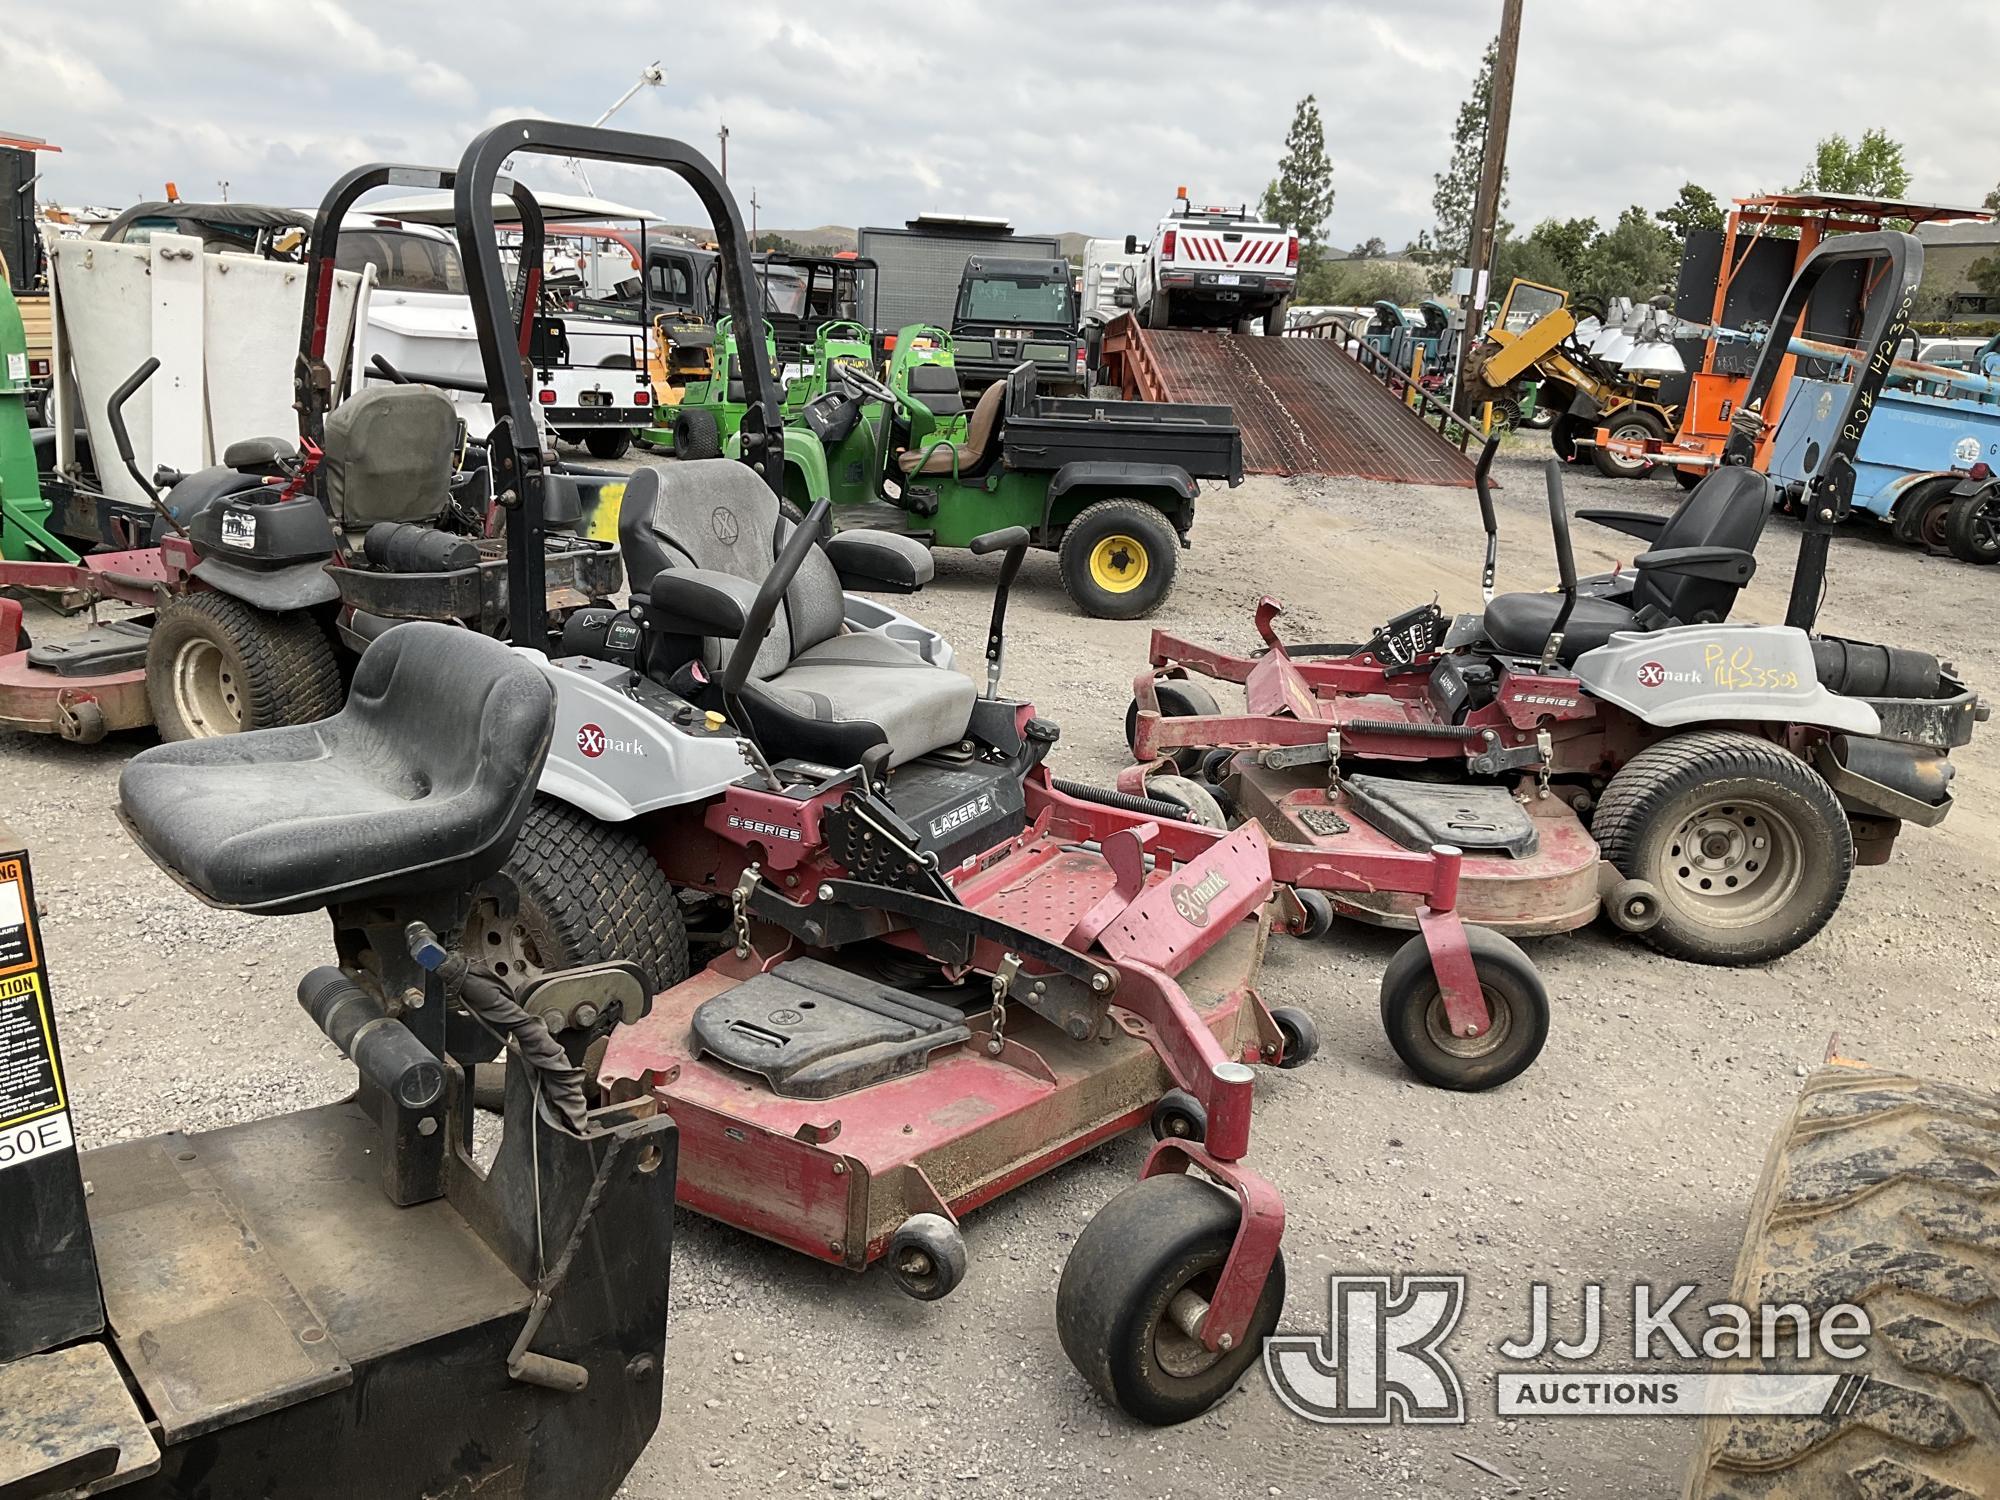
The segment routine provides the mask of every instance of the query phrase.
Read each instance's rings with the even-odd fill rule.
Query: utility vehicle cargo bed
[[[1176,465],[1195,477],[1239,483],[1243,473],[1242,437],[1230,406],[1040,396],[1018,378],[1009,378],[1008,409],[1002,430],[1003,456],[1008,467],[1021,470],[1055,470],[1074,462],[1154,463]]]

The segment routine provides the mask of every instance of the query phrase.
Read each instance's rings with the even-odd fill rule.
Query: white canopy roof
[[[547,224],[567,223],[664,222],[661,216],[631,206],[589,196],[531,189]],[[450,225],[454,217],[454,198],[452,193],[437,192],[358,205],[357,212],[414,223]],[[501,223],[515,222],[516,212],[512,197],[496,194],[493,199],[494,218]]]

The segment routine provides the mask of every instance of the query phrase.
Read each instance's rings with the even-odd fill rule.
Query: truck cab
[[[1265,333],[1281,332],[1297,280],[1299,237],[1278,224],[1254,217],[1247,206],[1193,205],[1182,188],[1174,211],[1159,222],[1149,246],[1144,247],[1150,273],[1138,277],[1140,322],[1152,328],[1223,328],[1248,333],[1261,321]],[[1127,237],[1127,253],[1140,253],[1137,237]]]
[[[1033,365],[1042,388],[1056,394],[1081,393],[1083,386],[1077,306],[1071,266],[1063,259],[1007,259],[975,255],[968,259],[961,275],[951,332],[960,381],[968,393],[978,393],[1025,361]]]

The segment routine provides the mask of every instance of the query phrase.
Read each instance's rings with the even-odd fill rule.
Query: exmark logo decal
[[[983,793],[970,802],[931,818],[928,825],[931,838],[938,838],[975,820],[993,810],[991,793]]]
[[[1700,673],[1689,670],[1671,670],[1657,661],[1648,660],[1638,667],[1636,675],[1640,686],[1651,689],[1674,683],[1702,685],[1704,681]]]
[[[1196,927],[1207,926],[1209,908],[1214,899],[1228,887],[1229,881],[1219,872],[1212,871],[1192,885],[1176,883],[1171,888],[1171,898],[1176,911],[1186,921]]]
[[[644,745],[637,739],[619,739],[609,736],[603,728],[595,723],[584,723],[576,732],[576,742],[580,753],[587,758],[596,759],[610,751],[645,759]]]

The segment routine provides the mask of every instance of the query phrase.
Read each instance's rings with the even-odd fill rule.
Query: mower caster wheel
[[[1203,753],[1199,763],[1199,771],[1202,779],[1212,784],[1220,785],[1227,779],[1236,751],[1226,748],[1216,748]]]
[[[1205,1108],[1194,1096],[1180,1089],[1171,1089],[1155,1105],[1150,1121],[1150,1128],[1156,1140],[1181,1139],[1199,1142],[1205,1140],[1208,1124]]]
[[[1305,914],[1302,924],[1294,931],[1294,935],[1304,940],[1313,941],[1323,938],[1331,931],[1335,913],[1330,899],[1323,891],[1294,888],[1294,894]]]
[[[1262,1356],[1265,1340],[1274,1332],[1284,1304],[1285,1274],[1282,1250],[1273,1260],[1241,1338],[1222,1349],[1205,1348],[1198,1333],[1240,1225],[1240,1207],[1234,1196],[1206,1180],[1176,1173],[1148,1178],[1124,1190],[1093,1217],[1079,1236],[1064,1265],[1057,1292],[1057,1325],[1062,1344],[1073,1365],[1099,1395],[1139,1421],[1160,1427],[1187,1421],[1212,1408]]]
[[[885,1258],[889,1273],[901,1290],[917,1300],[936,1301],[951,1293],[962,1281],[969,1261],[961,1231],[951,1220],[934,1213],[919,1213],[905,1220],[891,1238]]]
[[[1206,827],[1224,830],[1229,828],[1229,821],[1216,797],[1205,785],[1183,776],[1167,775],[1149,778],[1145,785],[1146,795],[1154,800],[1170,804],[1181,809],[1183,821]]]
[[[1623,879],[1615,885],[1603,903],[1606,914],[1615,926],[1628,933],[1642,933],[1657,924],[1662,914],[1660,892],[1651,882],[1641,879]]]
[[[103,740],[107,731],[106,722],[100,705],[96,701],[85,700],[72,704],[62,706],[59,733],[63,739],[80,744],[94,744]]]
[[[1277,1065],[1284,1071],[1302,1067],[1316,1055],[1319,1048],[1319,1038],[1315,1021],[1307,1011],[1293,1007],[1278,1007],[1270,1013],[1282,1036],[1282,1051]]]
[[[1154,684],[1161,717],[1212,717],[1220,714],[1220,707],[1212,694],[1199,684],[1185,679],[1161,678]],[[1181,746],[1165,752],[1184,774],[1206,765],[1207,756],[1223,752],[1205,751],[1199,747]],[[1135,747],[1139,704],[1136,697],[1129,702],[1125,720],[1125,735],[1128,748]]]
[[[1468,926],[1464,929],[1489,1015],[1488,1030],[1474,1037],[1454,1036],[1424,936],[1413,937],[1392,958],[1382,977],[1381,1016],[1386,1035],[1400,1058],[1422,1081],[1437,1087],[1466,1091],[1488,1090],[1513,1079],[1533,1063],[1546,1041],[1550,1020],[1548,993],[1534,964],[1515,943],[1490,929]]]

